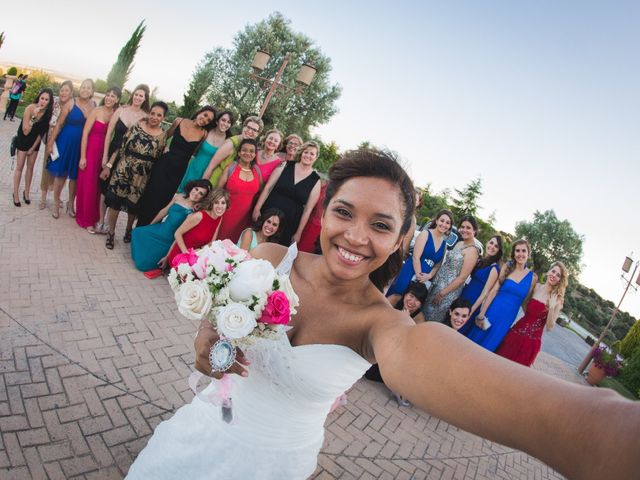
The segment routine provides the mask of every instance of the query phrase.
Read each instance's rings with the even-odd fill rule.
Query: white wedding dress
[[[128,472],[127,479],[185,479],[189,480],[212,479],[306,479],[315,471],[318,455],[324,439],[324,422],[336,398],[351,387],[371,365],[347,346],[328,344],[313,344],[292,347],[285,334],[279,341],[261,339],[245,351],[250,362],[248,378],[232,375],[233,422],[229,424],[222,420],[220,407],[196,398],[178,410],[173,417],[158,426],[145,449],[141,452]],[[277,270],[282,273],[289,273],[297,252],[294,244]],[[215,380],[203,393],[210,391],[216,387]]]

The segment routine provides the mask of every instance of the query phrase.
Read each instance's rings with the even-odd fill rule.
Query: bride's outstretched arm
[[[442,324],[428,322],[414,326],[388,323],[371,329],[370,341],[386,384],[422,409],[459,427],[488,439],[523,450],[542,460],[569,478],[633,478],[640,470],[640,448],[636,437],[640,429],[640,403],[627,400],[610,390],[575,385],[532,370],[488,352]]]

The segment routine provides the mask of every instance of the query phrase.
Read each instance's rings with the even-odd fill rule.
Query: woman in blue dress
[[[470,279],[463,289],[460,296],[465,298],[472,304],[471,313],[469,319],[459,331],[462,334],[467,335],[475,323],[475,317],[479,312],[479,308],[497,280],[499,274],[500,268],[499,264],[503,255],[503,243],[501,235],[493,235],[485,245],[485,256],[479,259],[471,274]]]
[[[185,185],[190,181],[202,178],[204,173],[210,162],[220,146],[231,136],[231,128],[234,122],[232,111],[226,110],[215,114],[215,126],[208,134],[204,141],[198,147],[194,155],[190,160],[183,178],[178,188],[178,193],[183,193]]]
[[[516,318],[520,306],[524,304],[537,282],[537,275],[526,266],[530,252],[529,246],[526,240],[521,239],[513,243],[511,253],[511,260],[501,271],[498,282],[494,285],[484,302],[472,328],[468,336],[471,340],[490,351],[495,351],[502,341]]]
[[[190,182],[186,185],[184,194],[176,194],[168,205],[161,209],[149,225],[138,227],[132,231],[131,252],[135,265],[138,269],[144,272],[157,269],[159,261],[166,255],[174,240],[174,234],[189,214],[206,204],[208,195],[212,189],[209,180],[201,179]],[[166,215],[166,220],[162,220]]]
[[[47,151],[52,154],[56,153],[53,149],[55,144],[58,155],[55,159],[51,157],[47,167],[48,172],[54,177],[53,190],[54,202],[52,208],[52,218],[59,218],[59,209],[61,205],[60,194],[68,177],[69,181],[69,196],[67,206],[67,212],[71,217],[75,217],[75,208],[76,182],[81,151],[81,142],[83,129],[86,119],[96,105],[92,99],[94,91],[94,85],[92,79],[87,79],[82,82],[79,91],[79,98],[68,102],[63,106],[55,128],[47,143]]]
[[[405,261],[399,274],[389,288],[386,294],[391,304],[397,303],[408,287],[412,279],[425,283],[430,281],[436,274],[445,255],[446,247],[446,239],[450,232],[453,224],[453,214],[448,210],[443,209],[436,214],[432,228],[420,233],[416,239],[412,256]]]

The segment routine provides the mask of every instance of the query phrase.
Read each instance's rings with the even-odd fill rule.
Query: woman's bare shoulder
[[[255,258],[263,259],[267,260],[275,266],[279,264],[282,260],[287,252],[287,248],[281,245],[274,243],[262,243],[257,246],[251,251],[251,256]]]

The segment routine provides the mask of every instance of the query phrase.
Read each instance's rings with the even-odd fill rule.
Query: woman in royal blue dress
[[[537,275],[526,266],[530,252],[529,246],[526,240],[522,239],[513,243],[511,253],[511,261],[502,269],[499,278],[484,302],[472,328],[468,336],[471,340],[490,351],[495,351],[503,340],[517,316],[520,306],[524,304],[537,282]]]
[[[469,283],[463,288],[460,296],[465,298],[472,304],[470,317],[463,327],[459,329],[460,333],[467,335],[475,323],[475,319],[484,300],[497,280],[500,270],[500,262],[503,255],[503,243],[501,235],[493,235],[485,245],[485,255],[478,260],[471,274]]]
[[[206,198],[212,188],[208,180],[200,179],[187,183],[184,194],[176,194],[167,206],[161,209],[149,225],[138,227],[132,230],[131,253],[136,267],[144,272],[159,268],[158,262],[166,256],[174,241],[175,232],[182,224],[189,214],[197,210],[208,202]]]
[[[81,84],[78,98],[67,103],[63,107],[52,134],[48,140],[47,151],[54,154],[54,143],[57,149],[58,157],[50,159],[46,169],[54,177],[53,190],[54,202],[52,208],[52,218],[59,218],[59,209],[61,205],[60,194],[68,177],[69,181],[69,196],[67,206],[67,212],[71,217],[75,217],[76,182],[81,151],[81,142],[83,129],[85,122],[95,105],[92,99],[94,91],[94,85],[92,79],[86,79]]]
[[[386,295],[393,306],[398,301],[407,289],[412,279],[425,283],[430,281],[436,274],[445,255],[446,247],[446,239],[450,232],[453,224],[453,214],[448,210],[444,209],[437,212],[431,228],[420,233],[416,239],[412,256],[405,261],[399,274],[389,288]]]

